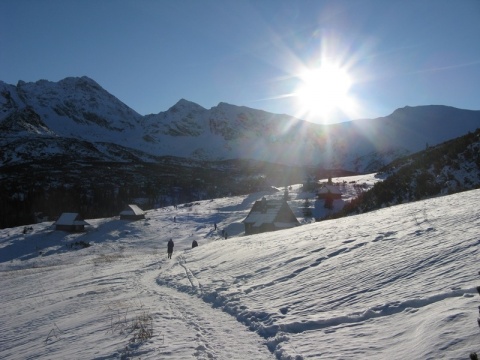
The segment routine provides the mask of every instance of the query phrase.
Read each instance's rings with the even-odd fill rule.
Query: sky
[[[89,219],[85,232],[72,234],[53,230],[52,221],[34,224],[24,234],[23,227],[0,229],[0,358],[5,359],[219,359],[291,360],[318,359],[468,359],[470,352],[480,352],[478,318],[478,229],[480,225],[480,189],[385,208],[368,213],[329,221],[311,222],[302,217],[302,203],[310,194],[301,192],[299,185],[292,184],[290,205],[303,225],[296,228],[248,236],[243,235],[243,220],[254,202],[264,196],[268,199],[283,197],[283,191],[198,201],[187,206],[158,208],[146,211],[146,219],[132,222],[117,218]],[[371,174],[332,180],[347,183],[341,189],[345,200],[335,200],[334,207],[356,195],[354,183],[370,186],[380,179]],[[167,259],[167,242],[171,237],[175,244],[172,259]],[[312,206],[325,211],[320,200]],[[230,234],[226,240],[220,235],[223,229]],[[192,240],[197,239],[198,247],[191,249]]]
[[[20,81],[33,82],[41,79],[56,81],[72,76],[89,76],[105,89],[142,115],[164,112],[182,98],[192,101],[208,109],[222,102],[293,116],[313,122],[326,123],[386,116],[399,107],[423,105],[445,105],[479,111],[480,75],[480,0],[423,0],[296,1],[276,0],[251,1],[223,0],[184,0],[180,1],[128,0],[1,0],[0,5],[0,80],[13,85]]]

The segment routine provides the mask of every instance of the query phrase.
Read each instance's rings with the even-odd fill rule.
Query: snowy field
[[[24,235],[23,227],[0,230],[0,359],[380,359],[467,359],[471,351],[480,351],[480,330],[477,324],[479,298],[475,287],[480,284],[478,256],[480,217],[480,189],[383,209],[365,214],[327,221],[311,222],[301,218],[301,204],[310,196],[299,192],[299,186],[291,186],[292,205],[303,226],[292,229],[244,237],[242,222],[255,200],[259,200],[264,193],[211,200],[147,211],[147,219],[133,222],[112,218],[87,220],[91,225],[85,233],[73,234],[53,230],[52,222],[36,224]],[[166,244],[171,237],[175,243],[173,258],[167,259]],[[345,178],[371,185],[375,178]],[[353,187],[344,187],[345,198],[355,195]],[[196,249],[190,249],[194,238],[200,243]],[[229,234],[227,239],[221,236],[222,229]],[[283,195],[281,191],[266,198]]]

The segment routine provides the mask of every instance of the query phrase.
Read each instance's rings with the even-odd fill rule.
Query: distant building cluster
[[[91,225],[83,219],[79,213],[74,213],[66,212],[61,214],[59,218],[54,222],[55,230],[60,230],[70,232],[80,232],[85,231],[85,226]],[[121,220],[137,220],[145,218],[145,212],[138,206],[133,204],[129,204],[123,211],[121,211],[119,215]]]

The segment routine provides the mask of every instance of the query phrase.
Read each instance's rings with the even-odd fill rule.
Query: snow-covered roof
[[[146,213],[136,205],[132,204],[131,204],[127,206],[126,209],[121,212],[120,211],[120,215],[136,215],[138,216],[143,215]]]
[[[273,223],[274,220],[277,215],[279,209],[277,208],[270,208],[264,213],[257,211],[253,211],[249,214],[245,220],[245,222],[249,223],[253,223],[253,226],[260,226],[265,223]]]
[[[58,225],[90,225],[82,219],[78,213],[62,213],[58,220],[53,224]]]
[[[244,223],[251,223],[253,227],[259,227],[263,224],[272,224],[270,223],[281,224],[275,221],[281,210],[282,206],[285,202],[284,200],[266,200],[264,197],[261,201],[256,201],[251,210],[244,221]],[[286,224],[290,224],[289,226],[293,223],[283,223],[281,227],[288,227]],[[288,207],[288,204],[285,205]]]
[[[342,191],[336,185],[332,185],[326,184],[327,185],[323,185],[318,191],[318,194],[326,194],[330,192],[332,194],[342,194]]]

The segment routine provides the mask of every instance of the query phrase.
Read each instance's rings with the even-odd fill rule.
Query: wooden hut
[[[85,230],[85,225],[90,225],[85,221],[84,221],[78,213],[62,213],[61,215],[54,224],[55,226],[55,230],[60,230],[72,232],[80,232]]]
[[[341,199],[342,195],[342,193],[338,186],[334,185],[324,184],[317,192],[317,198],[320,199],[333,199],[333,200],[337,199]]]
[[[295,215],[287,203],[285,199],[279,200],[268,200],[264,197],[260,200],[255,202],[251,210],[243,222],[245,227],[245,234],[247,235],[290,228],[300,225]]]
[[[145,217],[145,213],[141,208],[136,205],[132,204],[130,204],[121,212],[120,213],[120,219],[125,220],[135,220],[144,219]]]

